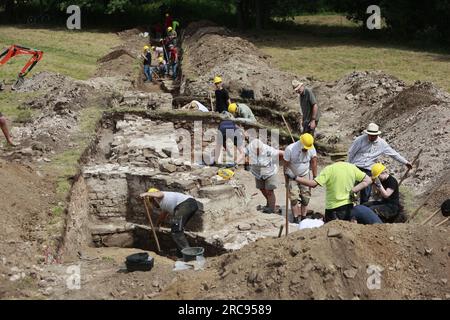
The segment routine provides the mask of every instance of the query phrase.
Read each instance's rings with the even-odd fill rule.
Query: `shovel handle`
[[[153,235],[155,239],[158,251],[159,254],[161,251],[161,250],[158,238],[155,230],[151,216],[149,207],[150,207],[148,196],[143,199],[148,219],[150,223]]]
[[[450,217],[448,217],[446,218],[442,221],[438,223],[435,225],[433,226],[437,227],[442,225],[448,221],[450,220]]]
[[[423,221],[422,220],[421,225],[425,225],[427,223],[436,215],[442,210],[440,208],[438,209],[431,215]]]

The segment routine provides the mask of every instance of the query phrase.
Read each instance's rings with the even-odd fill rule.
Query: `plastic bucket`
[[[204,252],[204,248],[202,247],[187,247],[189,248],[182,249],[181,252],[183,255],[184,262],[185,261],[189,261],[196,260],[197,256],[203,256]]]

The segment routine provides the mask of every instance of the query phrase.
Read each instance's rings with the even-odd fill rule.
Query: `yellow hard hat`
[[[229,169],[219,169],[217,174],[224,179],[227,180],[231,179],[234,176],[235,172],[233,170]]]
[[[373,180],[374,179],[375,179],[387,168],[381,163],[376,163],[372,166],[371,171]]]
[[[237,109],[237,104],[235,103],[233,103],[229,105],[228,108],[228,112],[229,112],[233,114],[235,114]]]
[[[156,188],[153,188],[153,187],[149,189],[148,192],[149,193],[159,192],[160,190]]]
[[[221,83],[222,82],[222,78],[218,76],[217,75],[214,79],[214,84]]]
[[[151,49],[154,50],[156,49],[155,46],[152,46]]]
[[[143,50],[149,50],[150,48],[150,47],[146,45],[146,46],[143,47]]]
[[[164,60],[163,57],[159,57],[158,60],[161,64]]]
[[[314,138],[311,134],[307,133],[300,135],[300,142],[303,144],[304,148],[304,149],[309,150],[314,148]]]
[[[173,28],[172,27],[168,27],[167,30],[168,32],[169,30],[169,32],[173,30]]]

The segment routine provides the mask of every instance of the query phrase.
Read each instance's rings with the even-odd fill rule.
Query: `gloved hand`
[[[381,180],[380,182],[379,178],[376,178],[373,182],[374,185],[378,188],[382,187],[381,186]]]
[[[351,202],[356,203],[358,201],[358,197],[357,193],[356,193],[352,191],[350,191],[349,197]]]

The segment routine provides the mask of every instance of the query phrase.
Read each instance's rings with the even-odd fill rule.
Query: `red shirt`
[[[165,28],[167,29],[168,27],[172,27],[173,19],[170,15],[168,16],[166,16],[165,21]]]
[[[170,60],[173,62],[177,62],[178,58],[178,55],[177,48],[175,47],[170,50]]]

